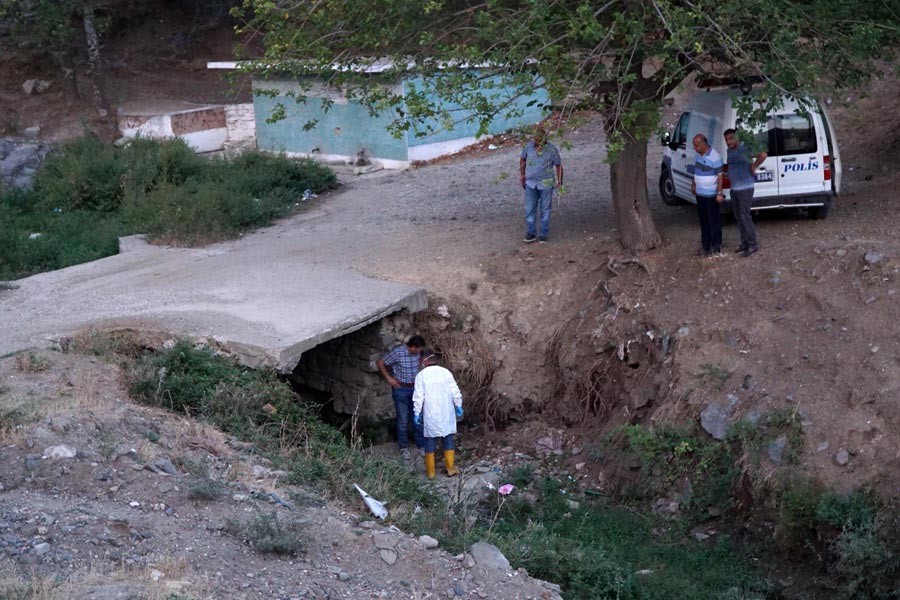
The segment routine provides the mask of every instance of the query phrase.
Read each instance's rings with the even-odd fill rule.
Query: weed
[[[730,376],[730,372],[716,365],[707,363],[700,365],[698,373],[695,376],[706,383],[713,385],[717,391],[721,391]]]
[[[32,352],[26,352],[16,355],[16,368],[20,371],[28,373],[37,373],[46,371],[53,365],[49,358]]]
[[[533,465],[528,463],[515,467],[509,474],[509,481],[518,488],[523,489],[533,482],[534,474],[534,469]]]
[[[136,358],[141,354],[142,348],[134,334],[129,331],[109,331],[93,329],[80,333],[70,339],[65,350],[92,355],[107,359]]]
[[[194,477],[189,483],[187,487],[187,492],[188,498],[192,500],[209,502],[217,500],[224,494],[225,488],[224,484],[207,476],[205,477]]]
[[[248,521],[242,522],[230,519],[226,521],[225,531],[243,539],[261,553],[268,553],[284,555],[296,555],[302,553],[305,545],[300,524],[295,522],[289,523],[283,523],[275,513],[268,514],[260,513]]]

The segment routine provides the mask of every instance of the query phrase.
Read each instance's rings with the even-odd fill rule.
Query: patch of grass
[[[721,391],[730,376],[730,372],[717,365],[707,363],[700,365],[698,373],[695,376],[706,383],[712,385],[717,391]]]
[[[511,509],[502,513],[493,530],[494,541],[514,565],[526,567],[530,575],[560,583],[568,600],[593,600],[599,598],[642,599],[699,598],[765,598],[770,586],[743,558],[740,550],[725,536],[714,544],[698,543],[676,532],[659,540],[654,534],[655,522],[626,509],[601,503],[582,502],[575,510],[568,502],[572,496],[558,480],[546,479],[539,484],[539,499],[533,505],[521,499],[514,500]]]
[[[428,485],[398,461],[363,455],[334,428],[322,422],[312,408],[295,395],[288,384],[279,380],[274,374],[243,368],[205,348],[197,348],[181,340],[175,347],[158,355],[147,355],[128,366],[131,396],[144,403],[165,407],[182,414],[189,414],[215,426],[249,443],[278,467],[291,473],[290,482],[304,485],[324,494],[358,503],[359,497],[352,484],[357,483],[375,497],[391,499],[393,516],[411,513],[414,506],[435,506],[438,501]]]
[[[65,348],[68,351],[87,354],[107,359],[136,358],[141,355],[143,349],[134,334],[129,331],[109,331],[92,329],[80,333],[71,338]]]
[[[612,449],[636,453],[642,464],[639,483],[628,488],[633,499],[638,500],[656,497],[686,477],[691,483],[692,495],[683,505],[700,518],[711,505],[726,513],[734,507],[733,493],[736,483],[742,472],[740,446],[730,441],[718,441],[705,436],[699,436],[690,431],[664,427],[651,429],[636,425],[626,425],[611,432],[606,439],[606,445]]]
[[[28,373],[37,373],[49,370],[52,365],[51,359],[30,351],[16,355],[16,368],[20,371]]]
[[[533,482],[534,476],[534,468],[532,464],[528,463],[515,467],[509,474],[509,482],[515,485],[519,489],[523,489]]]
[[[299,523],[293,522],[283,523],[274,512],[269,514],[260,513],[246,522],[231,520],[226,521],[226,531],[242,539],[260,553],[267,553],[283,555],[296,555],[302,553],[305,545],[302,527]]]
[[[318,193],[334,187],[337,179],[329,169],[311,160],[294,160],[252,151],[231,160],[208,161],[195,155],[184,142],[137,139],[119,150],[90,135],[70,141],[45,161],[31,192],[0,190],[0,279],[12,279],[98,259],[118,252],[118,236],[146,232],[152,239],[180,245],[194,245],[234,237],[244,231],[264,225],[294,209],[306,188]]]
[[[189,499],[197,501],[211,502],[220,499],[223,495],[225,491],[225,486],[220,482],[207,477],[195,477],[188,483],[187,490],[187,494]]]
[[[861,489],[849,494],[837,494],[829,491],[819,483],[802,477],[793,477],[780,482],[775,493],[774,506],[776,529],[775,541],[778,548],[784,554],[821,562],[830,575],[837,597],[849,599],[878,600],[897,597],[897,583],[900,578],[900,524],[895,510],[879,501],[869,489]]]

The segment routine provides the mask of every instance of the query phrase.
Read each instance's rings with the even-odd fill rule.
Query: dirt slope
[[[284,474],[270,469],[240,445],[215,430],[185,418],[131,404],[122,385],[118,367],[82,355],[44,352],[0,359],[0,408],[5,416],[0,439],[0,589],[0,598],[28,588],[37,595],[30,597],[61,600],[188,597],[195,598],[276,599],[376,598],[417,599],[444,597],[542,599],[558,598],[555,587],[532,579],[522,572],[494,568],[467,555],[455,558],[438,549],[426,549],[416,538],[373,522],[362,506],[334,506],[300,488],[281,483]],[[244,522],[273,514],[286,527],[293,526],[303,551],[298,557],[256,553],[239,534],[229,533],[228,520]],[[217,500],[198,498],[211,488],[207,476],[222,488]],[[77,452],[73,457],[51,458],[63,445]]]

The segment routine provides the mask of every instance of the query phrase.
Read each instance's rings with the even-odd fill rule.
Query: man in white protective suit
[[[422,351],[422,368],[415,379],[413,401],[414,423],[423,425],[426,475],[430,480],[436,476],[435,455],[437,440],[441,440],[447,476],[456,476],[459,472],[455,465],[455,452],[454,435],[457,430],[456,420],[463,417],[462,394],[451,372],[438,364],[442,357],[437,353],[427,349]]]

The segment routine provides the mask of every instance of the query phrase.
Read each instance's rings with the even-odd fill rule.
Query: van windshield
[[[809,118],[795,114],[775,116],[775,123],[777,151],[775,155],[782,156],[815,153],[817,149],[817,142],[814,128]]]

